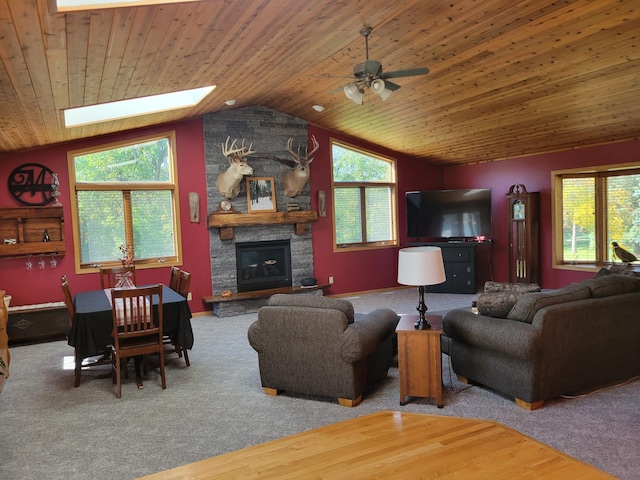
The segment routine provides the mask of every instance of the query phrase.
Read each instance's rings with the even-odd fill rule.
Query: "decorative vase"
[[[61,194],[59,190],[60,184],[58,176],[55,172],[50,175],[52,176],[51,191],[52,191],[51,196],[53,200],[51,205],[58,207],[63,205],[59,200],[59,197]]]
[[[116,274],[116,281],[115,288],[128,289],[135,288],[135,285],[132,279],[132,272],[125,272]]]

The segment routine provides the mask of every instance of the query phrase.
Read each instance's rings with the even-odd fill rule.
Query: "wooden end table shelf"
[[[406,405],[409,396],[434,398],[438,409],[443,407],[441,341],[442,316],[428,315],[427,319],[431,325],[431,329],[425,330],[415,330],[414,325],[419,315],[402,315],[396,329],[398,342],[398,364],[400,383],[400,405]]]

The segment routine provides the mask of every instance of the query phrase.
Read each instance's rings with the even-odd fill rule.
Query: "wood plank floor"
[[[501,480],[534,479],[613,479],[614,477],[505,426],[497,422],[453,417],[382,411],[236,451],[144,477],[144,480],[229,479],[234,478],[259,479],[416,479],[420,478]]]

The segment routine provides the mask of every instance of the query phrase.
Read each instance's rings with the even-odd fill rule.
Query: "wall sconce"
[[[200,223],[199,202],[199,194],[196,192],[189,192],[188,196],[189,200],[190,218],[191,223]]]
[[[319,190],[318,193],[318,211],[319,217],[326,217],[326,194],[324,190]]]

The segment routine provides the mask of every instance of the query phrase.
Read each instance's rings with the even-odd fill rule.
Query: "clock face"
[[[525,217],[525,207],[524,203],[519,200],[516,200],[513,205],[513,217],[514,219],[523,220]]]
[[[231,208],[231,202],[227,200],[222,200],[220,203],[220,209],[224,211],[229,211]]]

